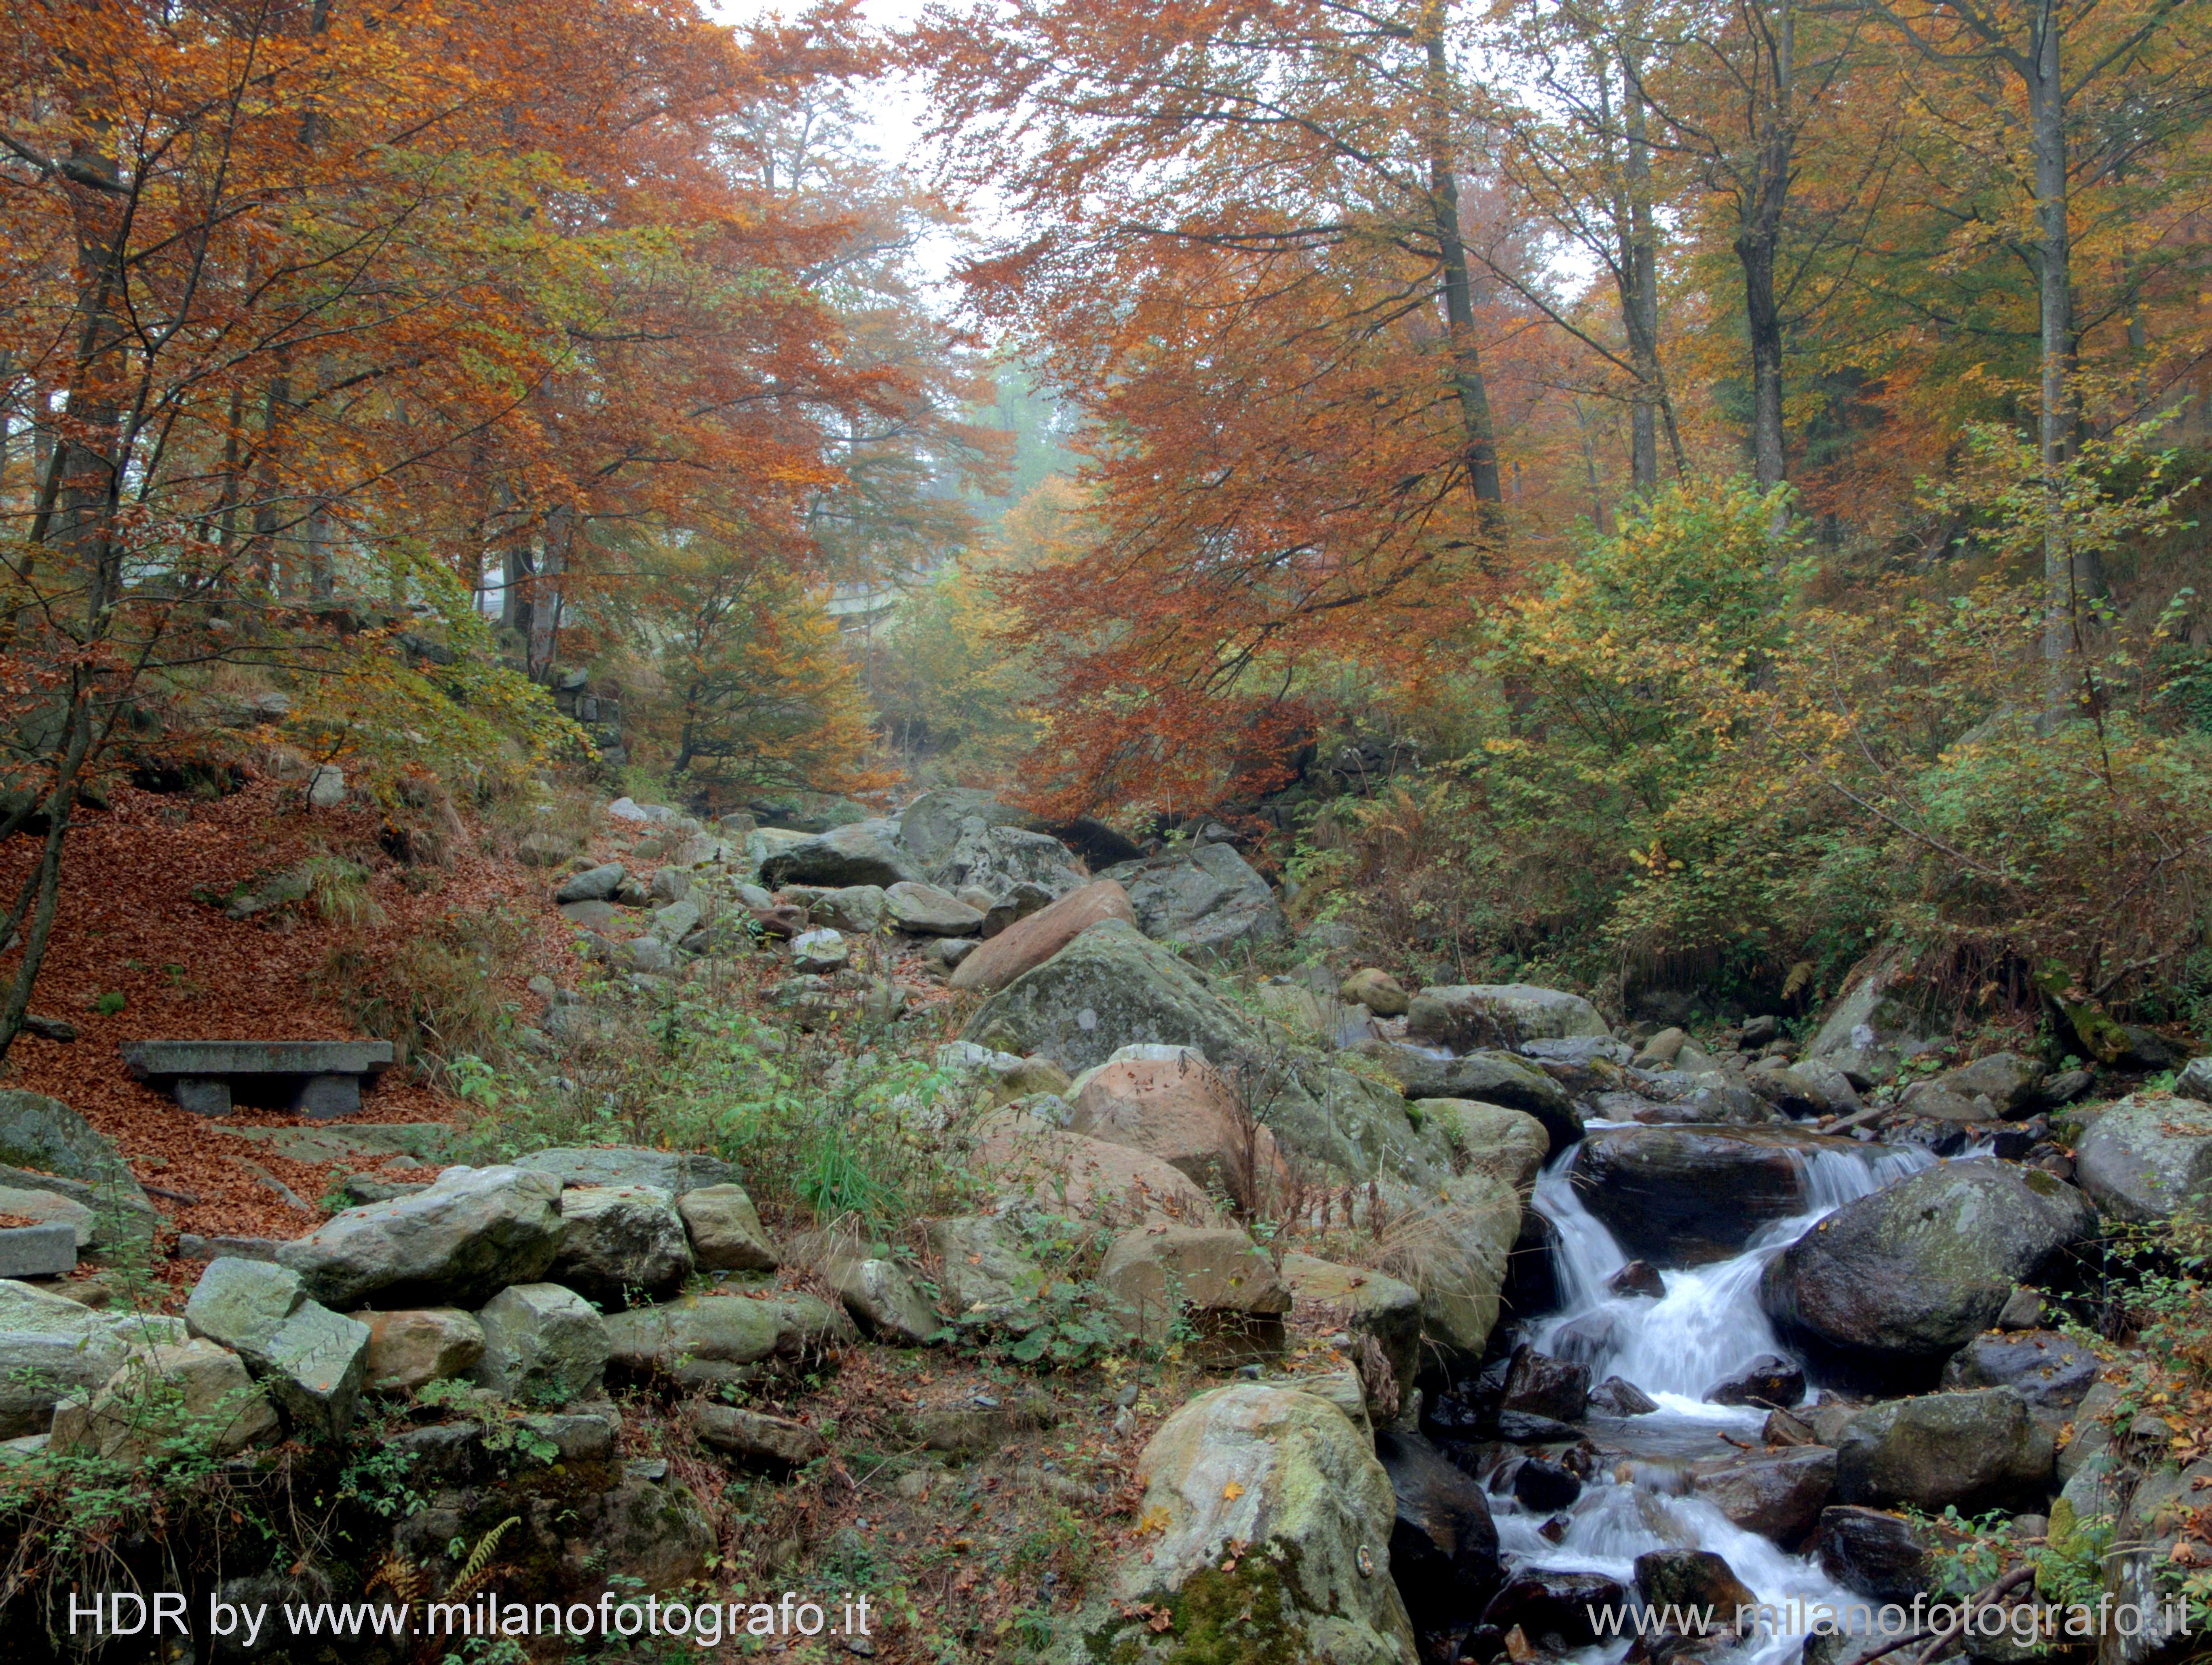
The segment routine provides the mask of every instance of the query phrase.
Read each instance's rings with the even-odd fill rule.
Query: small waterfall
[[[1694,1547],[1719,1553],[1759,1600],[1779,1609],[1790,1601],[1828,1603],[1839,1613],[1863,1601],[1831,1583],[1811,1559],[1790,1555],[1765,1539],[1733,1525],[1712,1503],[1693,1493],[1683,1455],[1722,1456],[1721,1434],[1756,1445],[1765,1411],[1704,1404],[1701,1395],[1717,1379],[1765,1353],[1785,1353],[1757,1299],[1758,1281],[1768,1260],[1831,1211],[1931,1164],[1928,1152],[1911,1148],[1808,1152],[1797,1157],[1808,1204],[1805,1212],[1764,1228],[1739,1256],[1697,1268],[1660,1268],[1667,1289],[1662,1299],[1611,1296],[1605,1284],[1627,1261],[1607,1230],[1584,1206],[1568,1179],[1571,1150],[1541,1174],[1531,1201],[1558,1232],[1554,1262],[1562,1308],[1534,1327],[1530,1338],[1538,1347],[1589,1364],[1594,1382],[1617,1373],[1656,1400],[1660,1411],[1629,1420],[1627,1437],[1656,1459],[1624,1464],[1621,1478],[1595,1476],[1548,1538],[1544,1517],[1527,1512],[1510,1496],[1491,1499],[1504,1557],[1515,1568],[1605,1573],[1632,1589],[1635,1557],[1664,1547]],[[1796,1657],[1802,1637],[1759,1637],[1735,1656],[1747,1665],[1783,1665]],[[1618,1660],[1626,1644],[1590,1650],[1595,1660]]]
[[[1741,1256],[1696,1268],[1662,1268],[1667,1293],[1662,1298],[1612,1296],[1605,1284],[1627,1261],[1607,1230],[1584,1206],[1569,1177],[1572,1149],[1547,1167],[1534,1189],[1532,1205],[1553,1225],[1559,1243],[1554,1260],[1562,1308],[1540,1324],[1530,1337],[1539,1348],[1589,1365],[1594,1382],[1617,1373],[1671,1409],[1697,1417],[1718,1417],[1723,1408],[1702,1404],[1702,1395],[1715,1381],[1765,1353],[1784,1352],[1755,1296],[1765,1261],[1833,1209],[1928,1166],[1934,1159],[1923,1150],[1905,1149],[1792,1152],[1808,1201],[1806,1212],[1764,1227]]]

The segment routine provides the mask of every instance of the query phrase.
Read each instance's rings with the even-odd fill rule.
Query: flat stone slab
[[[76,1262],[76,1228],[68,1221],[0,1228],[0,1277],[18,1278],[58,1275],[73,1270]]]
[[[395,1059],[391,1042],[380,1040],[299,1041],[162,1040],[125,1043],[120,1049],[128,1073],[135,1079],[162,1085],[179,1078],[230,1078],[257,1075],[301,1076],[377,1074],[392,1066]]]

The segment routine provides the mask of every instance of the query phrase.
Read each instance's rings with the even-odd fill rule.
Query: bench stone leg
[[[297,1112],[313,1119],[325,1119],[353,1115],[362,1108],[359,1076],[352,1075],[327,1074],[310,1077],[301,1090],[296,1103]]]
[[[181,1077],[175,1081],[172,1094],[179,1105],[190,1112],[206,1117],[228,1116],[233,1107],[231,1091],[228,1081],[217,1078]]]

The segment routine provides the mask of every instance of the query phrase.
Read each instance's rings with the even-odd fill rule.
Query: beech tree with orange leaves
[[[1003,194],[1019,227],[965,270],[972,301],[1092,423],[1101,538],[1084,564],[1019,575],[1010,590],[1061,689],[1047,753],[1064,809],[1121,795],[1185,804],[1275,777],[1314,719],[1298,668],[1323,651],[1372,663],[1385,679],[1419,655],[1437,623],[1502,580],[1511,556],[1498,434],[1516,412],[1501,396],[1486,338],[1526,321],[1469,259],[1470,218],[1486,202],[1465,166],[1471,130],[1446,5],[1433,3],[1362,9],[1318,3],[1107,9],[1031,0],[1012,7],[933,8],[907,43],[936,94],[953,176]]]

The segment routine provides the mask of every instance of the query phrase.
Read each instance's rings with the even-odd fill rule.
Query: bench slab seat
[[[361,1108],[361,1081],[391,1067],[395,1058],[391,1042],[378,1040],[302,1041],[152,1040],[124,1044],[121,1051],[127,1071],[133,1078],[168,1092],[184,1109],[205,1116],[227,1115],[236,1102],[288,1106],[313,1119],[352,1115]]]

